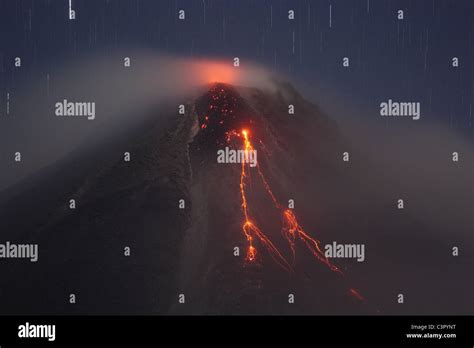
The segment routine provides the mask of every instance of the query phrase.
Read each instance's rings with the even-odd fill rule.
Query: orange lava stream
[[[258,172],[260,177],[267,192],[271,198],[276,208],[282,211],[283,222],[282,233],[289,243],[293,256],[293,261],[295,257],[295,241],[297,236],[302,241],[303,241],[312,254],[320,261],[329,267],[331,270],[342,274],[342,271],[336,266],[330,262],[328,258],[325,257],[324,253],[321,249],[319,241],[309,236],[299,224],[296,217],[291,209],[283,208],[278,202],[260,168],[257,163]]]
[[[292,268],[285,258],[275,246],[261,230],[250,220],[246,195],[245,190],[246,167],[245,161],[242,161],[242,167],[240,179],[240,189],[242,201],[242,208],[245,220],[242,227],[247,240],[249,244],[247,252],[246,260],[251,262],[256,260],[257,250],[253,242],[254,236],[259,238],[259,239],[266,247],[270,252],[270,254],[278,264],[288,271],[293,272]],[[248,138],[248,134],[246,130],[242,130],[242,134],[244,138],[244,149],[247,155],[249,151],[254,150]]]
[[[283,223],[282,234],[287,239],[294,257],[295,253],[295,241],[296,237],[303,241],[314,256],[320,261],[325,264],[333,271],[342,272],[325,257],[320,247],[320,242],[309,236],[301,227],[298,223],[296,217],[290,209],[283,209],[277,200],[259,166],[257,165],[259,175],[267,192],[272,200],[276,208],[282,211]],[[250,218],[247,198],[245,188],[245,179],[247,178],[246,163],[242,160],[242,168],[240,178],[240,190],[242,202],[242,208],[244,216],[244,223],[242,227],[248,243],[246,260],[251,262],[256,260],[257,250],[254,244],[254,238],[257,237],[265,246],[278,264],[288,271],[292,271],[292,268],[287,260],[272,242]],[[243,137],[243,146],[247,158],[249,151],[255,150],[249,139],[248,131],[244,129],[241,133]],[[238,135],[235,131],[228,135]]]
[[[341,270],[326,258],[320,246],[320,241],[317,240],[308,235],[299,224],[293,212],[289,209],[285,209],[283,212],[284,220],[284,224],[282,230],[283,235],[287,238],[294,256],[295,254],[295,242],[296,236],[300,238],[300,240],[304,242],[307,247],[313,255],[315,257],[321,262],[330,268],[330,270],[343,274]]]
[[[350,289],[349,290],[349,294],[350,294],[359,300],[363,301],[365,300],[363,296],[356,290],[352,288]]]
[[[257,170],[266,191],[275,206],[282,214],[282,234],[289,244],[293,257],[293,264],[295,259],[296,249],[296,241],[300,240],[307,248],[316,259],[325,265],[332,271],[343,275],[343,272],[326,257],[321,247],[320,241],[311,237],[301,226],[292,210],[281,205],[276,198],[257,162]],[[266,235],[251,219],[246,192],[246,180],[250,174],[246,169],[247,164],[242,160],[240,180],[240,189],[244,219],[244,223],[242,226],[248,245],[246,257],[246,262],[254,262],[257,258],[257,249],[254,243],[256,239],[268,250],[272,258],[284,269],[289,272],[294,272],[293,268],[283,255]],[[248,152],[255,150],[249,138],[249,131],[245,129],[240,133],[232,131],[227,134],[227,141],[229,142],[231,137],[235,136],[243,139],[243,146],[245,153],[245,157],[248,158]],[[359,300],[364,301],[364,299],[356,290],[351,288],[349,294]]]

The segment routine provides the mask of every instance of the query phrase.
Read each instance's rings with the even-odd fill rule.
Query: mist
[[[210,82],[223,82],[262,88],[271,88],[269,74],[262,68],[247,63],[235,68],[232,59],[189,59],[179,58],[150,51],[140,50],[119,54],[119,52],[92,54],[67,63],[48,72],[40,71],[21,80],[18,87],[10,92],[9,113],[4,119],[3,126],[0,130],[0,155],[6,168],[0,173],[0,189],[4,189],[35,171],[54,162],[84,144],[94,143],[103,138],[112,137],[120,130],[137,124],[152,113],[154,117],[162,117],[159,106],[165,104],[175,107],[178,118],[178,104],[185,104]],[[72,102],[95,102],[95,120],[84,117],[56,117],[54,104],[65,101]],[[21,162],[13,162],[16,151],[21,153]],[[124,67],[125,57],[130,58],[130,67]]]

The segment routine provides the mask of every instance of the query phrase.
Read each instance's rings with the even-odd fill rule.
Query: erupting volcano
[[[80,314],[126,313],[131,314],[361,314],[371,312],[370,305],[358,292],[368,293],[355,262],[325,257],[324,247],[333,242],[358,240],[360,232],[332,217],[346,197],[341,190],[347,179],[338,157],[346,148],[335,124],[314,104],[306,100],[290,85],[278,82],[272,91],[219,83],[202,88],[198,98],[188,97],[184,115],[176,115],[176,107],[182,100],[159,105],[132,128],[126,127],[118,136],[89,145],[4,193],[0,228],[11,241],[20,236],[31,236],[31,241],[52,248],[24,278],[20,289],[8,288],[1,305],[6,313],[68,313],[73,308]],[[90,283],[99,290],[91,297],[82,296],[78,306],[70,307],[57,300],[73,288],[79,294],[90,293]],[[17,275],[27,271],[13,263],[3,270],[3,282],[12,284],[19,281]],[[28,291],[49,277],[68,280],[53,289],[35,291],[34,297]],[[176,294],[186,294],[186,307],[176,303]],[[86,255],[76,245],[88,240]],[[77,209],[68,209],[71,198],[76,199]],[[103,267],[99,268],[89,259],[100,259]],[[295,114],[288,114],[288,104],[294,105]],[[296,299],[290,306],[288,300],[290,294]],[[123,249],[132,256],[120,256]],[[124,153],[129,154],[129,162],[123,158]],[[4,299],[22,299],[14,303]],[[218,159],[224,150],[223,162]]]
[[[285,207],[277,198],[271,187],[262,167],[258,162],[255,168],[251,168],[249,163],[242,159],[240,166],[240,173],[238,181],[235,186],[239,188],[242,217],[242,231],[247,243],[245,261],[250,264],[258,262],[262,258],[260,249],[263,248],[267,253],[282,269],[291,274],[295,273],[295,258],[300,249],[305,249],[319,262],[343,277],[343,271],[330,260],[325,255],[320,241],[308,233],[300,224],[292,208]],[[261,157],[269,151],[263,139],[258,138],[259,133],[264,133],[266,128],[257,114],[237,92],[234,87],[223,84],[214,84],[204,96],[198,101],[197,106],[200,134],[195,140],[196,146],[196,151],[202,151],[207,146],[209,153],[223,146],[229,146],[243,152],[244,158],[248,158],[250,153],[257,151],[261,153],[260,158],[267,162],[271,160]],[[280,217],[281,221],[280,234],[269,233],[257,223],[256,215],[260,221],[266,218],[252,203],[248,191],[254,189],[258,184]],[[365,300],[356,290],[351,288],[346,292],[358,300]],[[277,238],[283,238],[287,244],[284,250],[273,240]]]

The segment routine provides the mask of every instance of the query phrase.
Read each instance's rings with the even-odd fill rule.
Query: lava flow
[[[257,250],[253,242],[255,235],[270,252],[270,254],[275,260],[279,264],[288,271],[292,271],[292,268],[284,257],[264,233],[250,220],[246,195],[245,190],[246,168],[245,161],[242,161],[242,168],[240,178],[240,189],[242,201],[242,208],[244,216],[244,223],[242,227],[247,240],[249,244],[248,247],[246,260],[250,262],[255,261],[256,259]],[[253,151],[254,149],[249,139],[247,130],[243,130],[241,133],[243,137],[245,155],[248,156],[249,151]]]
[[[324,255],[320,246],[320,242],[307,234],[299,224],[295,215],[290,209],[283,208],[274,195],[260,167],[257,162],[258,173],[266,191],[270,197],[276,209],[280,210],[283,222],[282,231],[283,235],[289,243],[294,259],[295,253],[295,244],[297,238],[302,241],[316,258],[331,269],[331,270],[342,274],[339,268],[330,262]],[[242,160],[242,168],[240,178],[240,189],[244,219],[243,230],[248,242],[247,256],[246,260],[250,262],[255,261],[257,250],[253,242],[256,237],[265,245],[274,259],[285,269],[289,271],[293,270],[289,263],[282,254],[269,239],[250,219],[248,205],[245,188],[245,179],[247,178],[246,169],[246,163]],[[234,131],[229,133],[230,136],[237,135],[243,139],[243,148],[246,154],[254,149],[249,137],[249,130],[243,129],[240,134]]]
[[[275,208],[281,216],[282,221],[281,234],[288,243],[293,257],[293,263],[289,262],[284,255],[257,224],[256,220],[252,213],[247,193],[247,186],[254,184],[250,175],[250,165],[249,161],[242,160],[239,186],[243,219],[242,230],[248,245],[245,260],[249,263],[255,262],[259,257],[258,247],[262,245],[277,264],[290,273],[294,273],[295,256],[298,242],[305,246],[313,257],[334,272],[343,275],[342,271],[326,257],[321,247],[320,241],[310,236],[299,223],[293,211],[279,203],[269,183],[257,161],[256,166],[259,179]],[[205,97],[208,102],[207,107],[203,108],[200,127],[214,145],[235,144],[243,150],[244,158],[249,158],[251,152],[256,151],[251,140],[250,126],[254,124],[254,120],[250,117],[243,119],[237,115],[250,115],[251,111],[247,108],[246,103],[240,102],[242,98],[231,89],[227,90],[223,85],[214,85]],[[347,292],[357,299],[363,301],[363,297],[354,289],[350,288]],[[263,145],[263,141],[259,140],[259,144]]]
[[[328,267],[331,271],[336,272],[342,275],[342,271],[327,258],[321,248],[320,241],[313,238],[307,233],[303,229],[291,209],[285,208],[279,203],[271,189],[260,167],[257,162],[257,169],[260,178],[266,191],[274,204],[275,208],[279,210],[282,216],[282,234],[288,242],[293,255],[293,264],[295,259],[296,249],[295,245],[298,238],[302,242],[316,259]],[[246,167],[249,165],[242,161],[240,180],[239,184],[242,203],[242,209],[244,217],[244,221],[242,228],[248,244],[246,259],[247,262],[254,262],[257,258],[257,249],[254,242],[256,238],[264,245],[274,260],[284,269],[290,272],[294,272],[293,268],[282,254],[266,235],[252,220],[250,216],[245,182],[248,177]],[[227,142],[234,136],[242,138],[243,144],[243,149],[247,158],[249,152],[255,150],[249,138],[249,131],[246,128],[239,133],[234,130],[227,133]],[[355,289],[351,288],[347,293],[361,301],[365,300]]]

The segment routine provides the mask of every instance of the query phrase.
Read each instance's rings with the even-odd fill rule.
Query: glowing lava
[[[320,247],[320,242],[307,234],[299,224],[293,212],[289,209],[285,209],[279,204],[258,164],[257,163],[258,172],[266,191],[270,197],[276,209],[280,210],[282,217],[282,234],[288,242],[294,257],[295,255],[295,242],[297,238],[303,242],[314,256],[333,271],[342,273],[339,269],[326,258]],[[286,270],[292,271],[292,267],[282,254],[269,239],[250,219],[247,199],[245,191],[245,180],[247,176],[246,165],[243,161],[240,179],[240,188],[244,218],[243,230],[248,242],[247,256],[246,259],[251,262],[256,260],[257,249],[254,244],[254,237],[257,237],[267,248],[274,259]],[[253,151],[254,147],[249,139],[249,132],[245,128],[241,133],[243,140],[243,147],[245,152]],[[231,132],[230,135],[240,135],[235,132]]]
[[[255,237],[257,237],[265,247],[269,250],[270,254],[278,264],[288,271],[292,271],[292,268],[284,257],[270,240],[251,220],[249,216],[248,205],[245,191],[246,165],[244,161],[242,161],[242,168],[240,178],[240,188],[242,203],[242,208],[244,216],[244,223],[242,227],[245,235],[248,242],[248,246],[246,260],[252,262],[256,260],[257,250],[253,242]],[[241,133],[243,137],[244,147],[246,154],[254,149],[249,139],[247,130],[243,130]],[[231,134],[237,134],[236,132]]]
[[[303,245],[315,259],[327,267],[331,271],[343,276],[342,271],[326,257],[321,246],[321,242],[313,237],[303,229],[293,211],[280,203],[275,195],[258,162],[256,164],[257,182],[250,175],[251,168],[249,162],[242,161],[239,184],[242,211],[243,215],[242,231],[247,242],[247,247],[245,261],[249,263],[255,263],[260,257],[259,248],[263,247],[277,264],[289,273],[295,273],[295,257],[299,244]],[[200,121],[200,126],[208,142],[222,147],[223,143],[236,145],[242,149],[246,158],[250,158],[250,153],[255,151],[251,138],[250,126],[255,125],[253,118],[241,116],[248,114],[249,110],[244,108],[245,104],[240,102],[240,96],[233,91],[229,92],[225,86],[218,84],[211,88],[207,96],[208,102],[202,109]],[[291,264],[284,255],[257,223],[249,202],[247,188],[260,182],[281,218],[281,235],[288,244],[293,258]],[[357,300],[364,301],[363,297],[353,288],[349,288],[348,293]],[[262,141],[257,138],[257,142],[263,150],[267,151]]]
[[[349,290],[349,294],[350,294],[359,300],[363,301],[365,300],[361,294],[360,296],[360,293],[356,290],[352,288],[350,289]]]
[[[332,271],[343,275],[342,271],[327,258],[322,250],[320,241],[313,238],[302,228],[292,210],[284,207],[279,203],[263,173],[257,162],[258,174],[267,193],[271,199],[276,209],[280,211],[282,218],[282,234],[287,241],[291,250],[293,257],[293,265],[296,252],[296,241],[299,240],[303,243],[314,257]],[[246,262],[254,262],[257,258],[257,249],[255,245],[255,238],[266,248],[273,259],[285,270],[292,273],[294,272],[293,268],[283,255],[260,228],[252,221],[249,211],[249,206],[246,193],[246,179],[248,178],[247,171],[248,164],[242,162],[240,181],[240,190],[244,220],[242,227],[245,236],[248,243],[246,258]],[[228,143],[233,136],[243,139],[243,148],[246,152],[255,150],[249,138],[249,132],[246,128],[239,133],[235,131],[227,132]],[[365,300],[356,289],[350,288],[348,293],[359,301]]]

